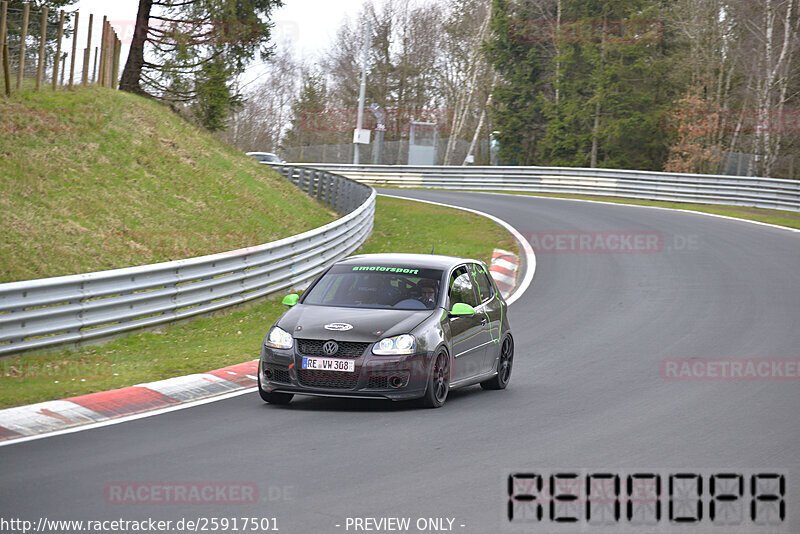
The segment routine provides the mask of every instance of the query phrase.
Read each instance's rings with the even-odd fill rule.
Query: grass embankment
[[[27,404],[105,390],[213,369],[257,358],[261,342],[269,326],[284,310],[278,297],[234,310],[149,332],[127,336],[98,347],[33,356],[15,357],[0,359],[0,408]],[[429,252],[434,243],[436,253],[480,258],[489,261],[493,247],[516,250],[516,244],[505,230],[488,219],[462,211],[409,201],[378,197],[374,232],[358,252]]]
[[[334,221],[337,215],[309,198],[278,174],[178,116],[162,104],[126,93],[96,87],[71,91],[24,92],[0,101],[0,283],[152,263],[241,248],[289,236]]]
[[[708,213],[749,220],[800,229],[800,213],[790,211],[766,209],[727,205],[715,205],[660,201],[654,201],[616,197],[583,195],[551,194],[521,192],[493,191],[491,192],[531,196],[587,200],[610,203],[650,206]]]

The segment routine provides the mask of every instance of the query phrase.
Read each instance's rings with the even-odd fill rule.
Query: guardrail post
[[[324,186],[324,175],[323,171],[316,171],[315,174],[315,195],[314,195],[317,200],[322,202],[324,197],[323,184]]]
[[[336,182],[336,202],[337,210],[344,211],[345,207],[345,188],[347,182],[343,179],[337,175]]]
[[[333,206],[331,195],[331,188],[333,184],[333,176],[329,173],[325,173],[325,201],[329,206]]]
[[[353,200],[353,195],[355,187],[352,182],[348,182],[347,186],[346,203],[346,208],[345,208],[348,212],[352,210]]]

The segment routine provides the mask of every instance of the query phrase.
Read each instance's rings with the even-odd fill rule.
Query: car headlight
[[[415,349],[415,340],[413,336],[408,334],[404,334],[397,336],[383,339],[374,345],[372,350],[373,354],[380,355],[394,355],[413,354]]]
[[[285,349],[291,349],[293,346],[293,339],[291,335],[275,325],[270,331],[266,340],[265,341],[265,346],[272,348]]]

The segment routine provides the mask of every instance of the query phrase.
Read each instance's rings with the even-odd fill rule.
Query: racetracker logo
[[[660,368],[661,377],[666,380],[711,381],[725,380],[738,381],[756,380],[763,381],[787,381],[800,380],[800,358],[786,359],[751,358],[741,359],[721,358],[715,359],[687,358],[663,359]]]
[[[113,482],[106,484],[104,491],[105,499],[108,504],[117,505],[239,505],[254,504],[259,501],[259,489],[256,483],[250,482]]]
[[[641,254],[658,253],[664,251],[664,236],[660,232],[640,231],[536,231],[524,235],[528,240],[535,253],[564,254]]]

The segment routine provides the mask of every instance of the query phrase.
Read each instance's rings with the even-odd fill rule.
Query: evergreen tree
[[[663,38],[663,26],[656,19],[656,6],[650,0],[618,0],[611,2],[567,0],[562,7],[563,24],[556,35],[564,52],[555,59],[560,62],[559,102],[549,101],[544,105],[549,119],[543,149],[549,164],[569,166],[660,169],[666,157],[665,136],[660,120],[672,97],[668,90],[667,63]]]
[[[493,37],[486,47],[487,55],[502,78],[494,93],[495,106],[494,118],[499,140],[501,163],[509,163],[568,166],[660,169],[667,155],[665,136],[660,121],[672,98],[667,75],[669,64],[656,0],[561,0],[541,3],[536,11],[527,3],[512,4],[507,0],[495,0],[492,24]]]
[[[327,91],[321,76],[309,72],[304,76],[300,93],[293,105],[291,126],[284,136],[282,143],[282,148],[293,147],[302,147],[326,143],[330,135],[328,132],[339,129],[329,122],[339,119],[336,116],[326,113]],[[302,152],[299,160],[303,161]]]
[[[541,95],[546,87],[548,62],[546,52],[549,43],[532,40],[526,33],[524,21],[534,21],[536,16],[531,5],[513,5],[507,0],[494,0],[490,28],[493,36],[484,47],[488,59],[500,76],[498,83],[493,92],[494,103],[492,113],[500,148],[499,159],[501,164],[535,165],[541,163],[541,150],[538,145],[545,131],[546,123]]]
[[[264,60],[271,52],[267,46],[270,36],[269,18],[273,8],[283,5],[281,0],[140,0],[134,37],[120,83],[121,90],[152,96],[168,102],[195,105],[204,125],[212,129],[219,129],[225,127],[221,116],[241,102],[241,96],[231,89],[230,81],[243,72],[248,62],[259,53]]]
[[[243,98],[234,92],[229,85],[230,73],[227,66],[218,59],[214,61],[204,64],[196,80],[196,101],[194,109],[198,121],[211,131],[225,130],[228,116],[243,105]]]

